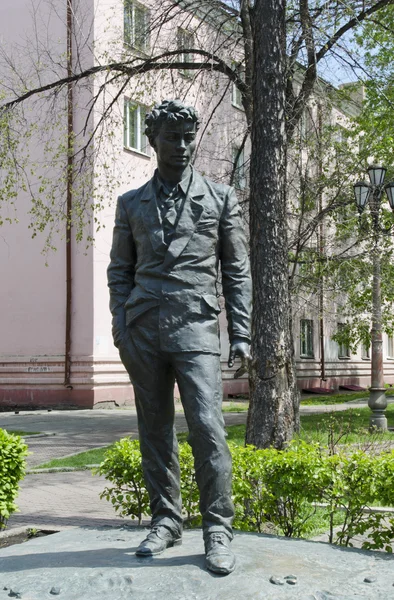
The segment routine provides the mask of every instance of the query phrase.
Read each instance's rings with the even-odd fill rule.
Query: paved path
[[[52,411],[22,412],[16,415],[12,413],[0,413],[0,428],[30,432],[40,432],[40,436],[25,437],[31,453],[28,459],[28,468],[34,467],[52,459],[67,456],[94,448],[106,446],[126,435],[137,439],[138,432],[136,411],[130,410],[98,410],[88,411]],[[224,417],[227,425],[246,423],[246,413],[226,413]],[[178,432],[187,431],[186,421],[182,412],[177,412],[175,419],[176,427]]]
[[[94,527],[108,525],[119,526],[124,524],[125,520],[117,516],[111,504],[104,499],[100,500],[99,495],[105,487],[105,479],[94,475],[89,471],[76,471],[64,473],[52,473],[27,475],[21,485],[21,489],[17,502],[20,511],[11,516],[8,529],[13,529],[21,527],[51,530],[60,530],[71,527],[80,526],[87,526]]]
[[[8,524],[8,530],[24,526],[58,530],[73,526],[121,525],[126,521],[117,516],[111,504],[105,500],[100,500],[99,495],[105,486],[104,478],[93,476],[90,471],[46,473],[27,475],[21,483],[20,493],[17,502],[20,512],[13,515]],[[53,458],[57,458],[99,447],[105,446],[122,437],[129,435],[136,438],[138,434],[136,412],[129,410],[95,410],[93,411],[50,411],[22,412],[16,415],[12,413],[0,413],[0,428],[25,431],[37,431],[41,433],[40,437],[32,436],[26,438],[31,454],[28,458],[29,469]],[[226,413],[225,420],[227,425],[245,423],[247,413]],[[176,426],[178,431],[188,431],[183,413],[176,413]]]
[[[65,527],[77,526],[118,525],[125,521],[117,517],[111,505],[105,500],[100,500],[99,495],[105,486],[105,480],[97,476],[93,477],[90,471],[78,471],[27,475],[22,482],[19,496],[17,500],[20,512],[13,515],[9,522],[9,529],[25,526],[59,530]],[[41,411],[13,413],[0,413],[0,428],[12,430],[37,431],[46,435],[26,438],[31,454],[28,459],[28,466],[31,468],[51,459],[65,456],[93,448],[105,446],[120,438],[129,435],[134,438],[138,436],[136,413],[131,410],[94,410],[90,411]],[[304,406],[300,409],[302,414],[329,412],[364,407],[365,403],[354,403],[343,405],[321,406]],[[226,425],[246,423],[246,412],[243,413],[224,413]],[[184,415],[179,411],[176,415],[176,425],[178,432],[187,430]]]
[[[137,416],[135,410],[104,410],[100,409],[91,411],[86,410],[66,411],[23,411],[17,414],[11,413],[0,413],[0,428],[30,432],[40,432],[41,436],[33,436],[25,438],[31,453],[28,458],[28,467],[32,468],[54,458],[60,458],[95,448],[106,446],[122,437],[129,436],[133,438],[138,438]],[[365,407],[365,403],[324,406],[320,405],[301,406],[301,414],[317,414],[341,411],[351,408],[358,408]],[[246,412],[242,413],[224,413],[226,425],[237,424],[242,424],[246,422]],[[182,412],[176,412],[176,426],[178,431],[187,431],[186,421]]]

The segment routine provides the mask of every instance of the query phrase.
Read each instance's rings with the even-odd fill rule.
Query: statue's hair
[[[155,105],[151,112],[146,114],[145,121],[146,128],[145,133],[151,144],[156,136],[158,135],[161,125],[165,122],[178,122],[182,120],[196,123],[196,131],[198,130],[200,123],[197,111],[193,106],[185,106],[180,100],[176,99],[177,100],[165,100],[160,104]]]

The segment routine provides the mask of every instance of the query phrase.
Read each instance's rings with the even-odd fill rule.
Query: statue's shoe
[[[182,540],[180,536],[170,531],[167,527],[161,526],[154,526],[146,538],[140,544],[135,552],[136,556],[145,557],[161,554],[166,548],[181,544]]]
[[[230,539],[225,533],[217,532],[212,532],[214,533],[207,534],[205,540],[206,566],[209,571],[219,574],[226,575],[235,570],[235,556],[229,547],[230,543]]]

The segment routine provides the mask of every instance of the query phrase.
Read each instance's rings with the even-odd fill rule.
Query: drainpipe
[[[325,369],[324,327],[324,279],[322,274],[320,275],[319,290],[319,304],[318,308],[319,314],[319,331],[320,353],[320,369],[321,371],[320,378],[323,382],[327,381]],[[323,113],[321,104],[319,102],[317,106],[318,120],[319,150],[318,155],[318,171],[320,182],[323,170],[323,159],[321,138],[323,133]],[[324,252],[324,225],[322,220],[320,219],[318,231],[319,258],[322,259]],[[323,207],[323,194],[321,188],[319,191],[319,213],[321,214]]]
[[[72,192],[73,176],[73,135],[74,131],[73,112],[73,84],[68,82],[67,87],[67,162],[66,185],[66,272],[66,312],[65,335],[65,355],[64,378],[64,386],[69,389],[73,389],[70,383],[71,373],[71,354],[72,286],[72,230],[71,223],[73,191]],[[72,52],[73,14],[72,0],[66,0],[67,4],[66,12],[67,28],[67,76],[72,77],[72,63],[73,59]]]

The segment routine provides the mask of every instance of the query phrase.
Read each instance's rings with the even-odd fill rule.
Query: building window
[[[334,126],[333,141],[338,144],[343,144],[346,140],[347,139],[346,134],[346,129],[341,125],[337,124]]]
[[[134,0],[124,0],[124,40],[126,44],[140,51],[147,52],[149,48],[149,34],[150,12],[144,5],[139,3]]]
[[[314,358],[313,330],[313,320],[307,319],[300,319],[300,357]]]
[[[342,342],[342,343],[338,342],[338,358],[350,358],[350,348],[347,344]],[[338,323],[337,328],[338,326],[338,333],[340,333],[345,329],[346,325],[345,323]]]
[[[244,149],[234,146],[233,149],[233,154],[232,161],[234,172],[233,184],[235,188],[241,190],[245,190],[247,183],[246,179],[245,156]]]
[[[124,106],[124,147],[128,149],[132,149],[150,156],[150,147],[149,142],[144,132],[145,128],[145,117],[147,112],[147,108],[132,101],[126,98],[125,97]]]
[[[233,83],[232,86],[232,102],[233,106],[234,106],[241,109],[243,108],[242,103],[242,95],[240,91],[237,86]]]
[[[387,354],[388,358],[390,358],[394,359],[394,336],[388,336],[388,350]]]
[[[362,344],[361,347],[361,355],[362,359],[367,360],[371,359],[370,358],[370,347],[365,345],[366,344]]]
[[[194,35],[188,31],[178,27],[177,34],[177,45],[179,50],[188,49],[192,49],[194,46]],[[193,54],[184,52],[179,55],[179,61],[186,63],[194,62]],[[178,72],[187,77],[191,77],[194,71],[187,69],[183,69]]]
[[[233,82],[232,87],[232,105],[238,108],[243,110],[242,97],[242,95],[238,87]],[[237,65],[233,64],[234,69],[237,70],[239,75],[243,82],[245,79],[245,74],[244,67],[241,65]]]
[[[312,112],[310,107],[306,107],[301,117],[299,126],[300,128],[300,136],[303,141],[309,141],[315,129],[314,120],[313,122]]]

